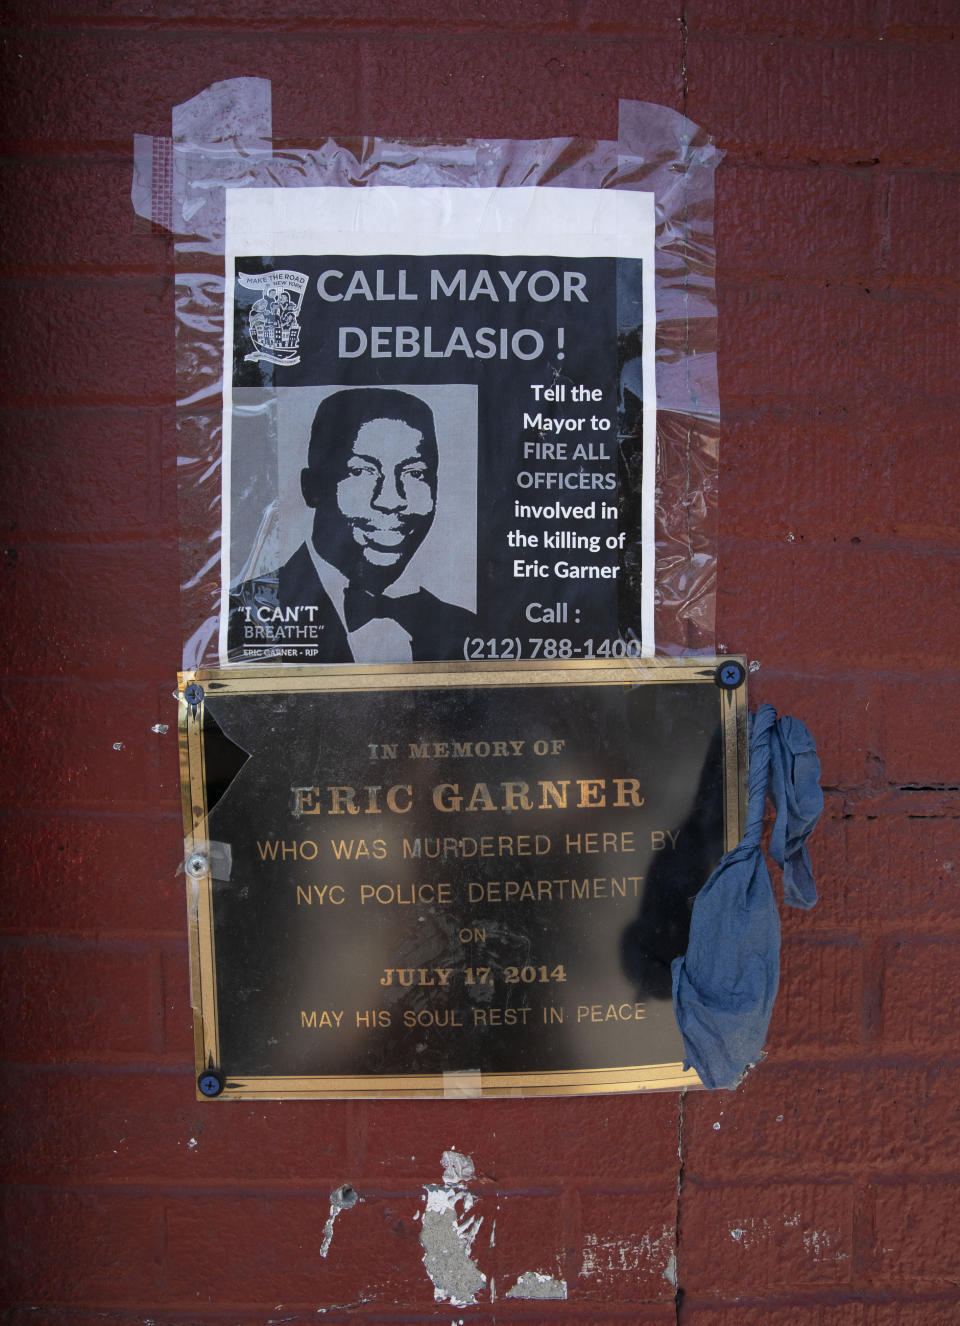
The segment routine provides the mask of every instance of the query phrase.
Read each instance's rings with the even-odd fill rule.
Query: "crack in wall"
[[[678,1164],[674,1238],[673,1272],[675,1320],[676,1326],[680,1326],[683,1297],[680,1256],[681,1252],[681,1205],[683,1188],[685,1160],[684,1151],[684,1117],[685,1089],[679,1093],[678,1104],[678,1144],[677,1148]]]

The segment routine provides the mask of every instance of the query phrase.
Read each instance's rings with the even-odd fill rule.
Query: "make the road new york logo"
[[[300,326],[299,314],[308,280],[307,275],[291,270],[280,270],[254,275],[236,273],[239,284],[247,289],[259,292],[259,296],[250,308],[248,316],[248,332],[255,349],[244,357],[246,362],[258,362],[262,360],[281,365],[295,365],[299,363]]]

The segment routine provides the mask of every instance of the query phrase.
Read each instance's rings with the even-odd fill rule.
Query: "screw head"
[[[728,660],[719,666],[715,673],[715,682],[721,689],[730,690],[737,688],[745,681],[746,671],[742,664],[734,660]]]
[[[213,1070],[207,1070],[198,1077],[197,1082],[199,1091],[206,1097],[213,1098],[221,1094],[224,1088],[224,1080],[221,1074]]]
[[[197,683],[189,683],[184,690],[184,698],[186,702],[192,706],[199,705],[204,697],[204,689]]]
[[[198,852],[193,854],[186,860],[185,865],[186,872],[193,878],[200,878],[207,874],[209,867],[207,859],[203,854]]]

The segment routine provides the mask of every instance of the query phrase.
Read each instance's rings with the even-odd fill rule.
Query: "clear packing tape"
[[[403,187],[466,189],[551,188],[653,192],[654,198],[656,453],[654,484],[622,407],[640,360],[631,356],[628,315],[634,291],[618,289],[618,520],[621,533],[614,625],[624,639],[637,639],[640,573],[646,574],[650,614],[641,651],[675,656],[714,653],[718,424],[712,182],[721,155],[703,131],[675,111],[649,103],[621,101],[617,141],[585,141],[569,138],[410,143],[374,138],[330,139],[314,149],[275,147],[272,140],[270,82],[242,77],[213,85],[174,111],[171,138],[136,136],[132,200],[137,214],[176,237],[176,323],[184,668],[217,663],[219,622],[231,570],[222,570],[224,476],[223,434],[224,308],[230,304],[223,270],[228,190]],[[651,533],[642,552],[638,529],[643,501]],[[481,490],[476,499],[481,512],[502,495]]]

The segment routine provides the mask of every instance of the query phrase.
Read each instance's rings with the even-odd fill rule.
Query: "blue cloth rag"
[[[762,1052],[779,981],[780,922],[761,842],[767,792],[777,812],[769,852],[783,869],[784,902],[807,910],[818,901],[806,844],[823,808],[823,796],[819,785],[820,767],[813,738],[804,724],[787,716],[778,720],[774,706],[763,704],[749,722],[748,804],[745,833],[739,844],[724,856],[695,899],[686,954],[672,961],[673,1006],[684,1043],[686,1060],[708,1088],[733,1087]]]

